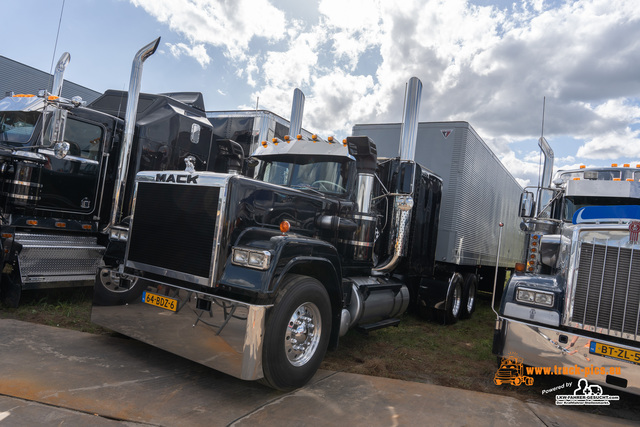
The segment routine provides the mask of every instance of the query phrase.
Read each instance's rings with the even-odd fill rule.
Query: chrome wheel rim
[[[309,301],[300,305],[293,313],[287,325],[285,336],[285,351],[288,361],[294,366],[299,367],[304,365],[309,362],[317,350],[321,335],[321,315],[317,306]]]
[[[468,313],[470,313],[474,306],[475,300],[475,286],[472,282],[469,287],[469,294],[466,307]]]
[[[125,292],[131,289],[135,285],[137,278],[132,281],[124,281],[127,283],[120,283],[122,282],[120,278],[115,271],[108,268],[102,268],[99,272],[99,276],[102,286],[112,292]],[[129,285],[127,286],[121,286],[123,285]]]
[[[460,311],[461,306],[462,292],[461,287],[458,283],[457,285],[454,285],[454,292],[452,304],[452,314],[456,317],[458,316]]]

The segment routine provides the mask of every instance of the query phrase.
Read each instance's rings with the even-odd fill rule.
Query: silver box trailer
[[[437,241],[436,261],[462,265],[495,266],[499,239],[499,223],[503,223],[499,267],[511,268],[523,259],[525,233],[520,230],[519,203],[522,188],[469,123],[460,121],[450,122],[419,122],[415,161],[443,178],[444,184]],[[368,136],[376,143],[379,157],[397,157],[401,128],[401,123],[387,124],[356,124],[352,130],[352,135]]]

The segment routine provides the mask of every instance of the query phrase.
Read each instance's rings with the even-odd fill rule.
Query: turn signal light
[[[283,233],[287,233],[290,229],[290,224],[287,220],[281,222],[279,227],[281,232]]]

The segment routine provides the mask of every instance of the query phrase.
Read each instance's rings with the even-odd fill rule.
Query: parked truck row
[[[314,375],[324,356],[350,328],[368,330],[397,325],[402,314],[410,308],[431,319],[448,324],[473,315],[478,287],[485,290],[495,276],[500,283],[518,261],[521,268],[505,288],[494,339],[494,353],[506,358],[516,351],[526,364],[551,363],[538,355],[551,345],[566,359],[574,347],[593,344],[588,357],[611,357],[634,374],[602,381],[637,392],[637,368],[630,364],[637,353],[638,305],[633,262],[637,241],[636,221],[638,208],[581,208],[585,205],[625,205],[637,203],[633,167],[561,172],[551,188],[552,163],[546,162],[545,184],[537,193],[538,210],[532,211],[533,193],[522,189],[467,122],[417,123],[422,85],[415,77],[409,82],[402,124],[359,124],[345,140],[323,139],[302,129],[304,94],[295,90],[290,122],[266,110],[205,112],[201,93],[140,94],[142,64],[156,49],[159,39],[142,48],[133,61],[129,92],[109,91],[88,105],[58,96],[68,56],[60,59],[52,92],[37,97],[15,96],[1,100],[2,130],[0,145],[2,276],[0,291],[4,304],[17,305],[23,290],[83,283],[94,283],[93,322],[245,380],[257,380],[284,391],[303,385]]]

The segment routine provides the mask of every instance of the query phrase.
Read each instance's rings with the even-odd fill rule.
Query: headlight
[[[252,268],[263,270],[265,270],[269,268],[271,253],[268,251],[245,248],[232,248],[232,263],[236,265]]]
[[[548,307],[553,307],[554,303],[554,294],[551,292],[542,291],[525,288],[516,288],[516,301]]]

